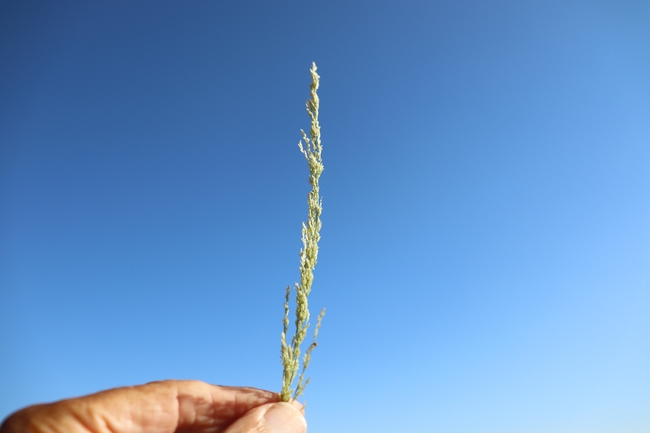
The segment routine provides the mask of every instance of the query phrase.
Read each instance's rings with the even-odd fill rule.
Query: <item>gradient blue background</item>
[[[325,170],[321,183],[324,206],[321,251],[311,302],[314,309],[328,308],[311,369],[313,379],[306,393],[310,432],[649,432],[650,423],[650,4],[645,1],[296,1],[0,2],[0,418],[25,405],[165,378],[193,379],[279,390],[281,375],[279,344],[284,288],[298,279],[300,224],[306,218],[307,166],[297,147],[300,129],[310,126],[304,109],[312,60],[319,64]]]

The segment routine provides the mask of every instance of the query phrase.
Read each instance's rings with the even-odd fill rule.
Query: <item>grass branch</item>
[[[309,378],[305,379],[305,371],[308,367],[313,349],[317,346],[316,340],[322,319],[325,313],[324,308],[318,317],[314,333],[314,340],[307,349],[302,360],[302,370],[294,389],[293,385],[297,378],[300,365],[301,346],[306,337],[309,326],[310,313],[308,306],[308,298],[311,291],[313,280],[313,272],[318,258],[318,242],[320,238],[322,203],[319,193],[319,178],[324,169],[321,156],[322,150],[319,119],[319,98],[317,92],[319,85],[319,76],[314,62],[310,71],[312,79],[310,87],[310,97],[305,105],[311,121],[309,136],[301,129],[303,139],[298,144],[300,150],[307,160],[309,169],[309,182],[312,190],[308,193],[308,215],[307,222],[302,224],[302,240],[303,246],[300,251],[300,282],[295,284],[295,330],[289,345],[287,341],[288,335],[289,316],[290,286],[286,288],[284,308],[283,331],[281,335],[281,355],[283,370],[282,390],[280,394],[282,401],[290,401],[300,396],[309,382]]]

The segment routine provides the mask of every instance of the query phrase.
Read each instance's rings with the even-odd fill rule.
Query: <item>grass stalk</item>
[[[305,372],[310,362],[312,350],[317,346],[316,340],[325,309],[320,312],[314,332],[314,340],[307,349],[302,360],[302,370],[299,377],[301,346],[306,337],[309,326],[310,313],[308,306],[308,297],[311,291],[313,280],[313,273],[317,260],[321,225],[322,201],[319,194],[319,178],[324,169],[321,156],[322,149],[319,119],[319,98],[317,92],[319,85],[319,76],[316,72],[316,64],[312,62],[311,75],[310,96],[305,105],[311,121],[309,138],[302,129],[302,139],[298,144],[300,150],[307,160],[309,168],[309,182],[312,190],[308,193],[308,215],[307,222],[302,224],[302,240],[303,246],[300,251],[300,282],[295,284],[295,330],[289,345],[287,341],[289,324],[289,305],[291,290],[290,286],[286,287],[284,308],[283,329],[281,336],[281,355],[283,370],[282,389],[280,395],[282,401],[294,400],[302,394],[310,379],[305,379]],[[296,387],[292,387],[297,378]]]

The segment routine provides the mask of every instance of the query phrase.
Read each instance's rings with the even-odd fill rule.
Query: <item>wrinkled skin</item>
[[[217,386],[198,381],[174,381],[170,380],[131,387],[117,388],[82,397],[31,406],[18,411],[7,418],[0,427],[0,433],[222,433],[305,433],[307,429],[303,409],[299,403],[280,403],[278,393],[251,388]]]

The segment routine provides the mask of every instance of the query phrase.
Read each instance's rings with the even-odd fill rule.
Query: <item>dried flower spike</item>
[[[281,401],[287,401],[294,400],[302,394],[310,379],[305,379],[305,371],[309,364],[311,357],[311,353],[317,345],[316,340],[322,319],[325,313],[324,308],[318,317],[314,333],[314,340],[305,352],[302,362],[302,370],[295,388],[292,387],[300,368],[300,348],[306,336],[309,325],[310,314],[308,307],[308,297],[310,293],[313,280],[313,271],[317,262],[318,250],[318,242],[320,238],[322,203],[319,193],[319,178],[323,170],[321,155],[322,150],[320,132],[320,127],[318,119],[319,103],[317,92],[319,85],[319,76],[316,72],[316,64],[312,62],[311,74],[312,80],[310,88],[310,97],[306,104],[307,111],[311,119],[310,138],[301,129],[304,145],[301,140],[298,145],[308,163],[311,190],[308,194],[308,221],[302,225],[302,237],[303,247],[300,252],[300,283],[295,283],[296,305],[295,332],[291,340],[291,345],[287,344],[289,316],[290,285],[286,288],[284,308],[283,331],[281,335],[281,356],[283,367],[282,390],[280,394]]]

